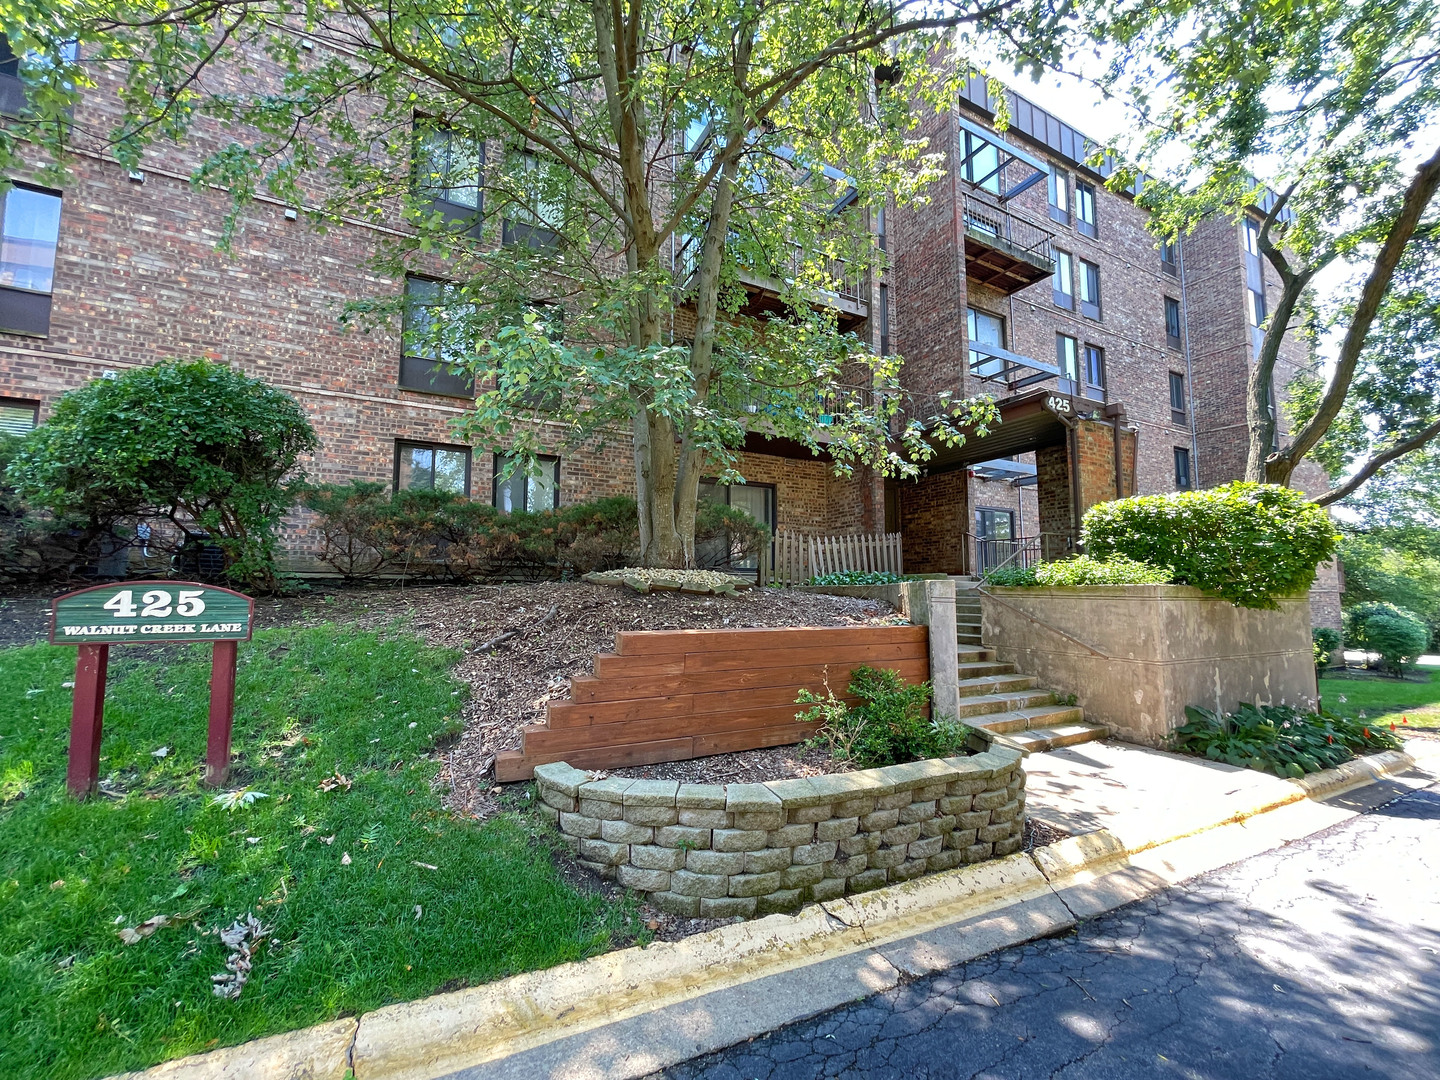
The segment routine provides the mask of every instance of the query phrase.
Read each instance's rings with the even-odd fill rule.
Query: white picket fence
[[[774,541],[773,560],[766,560],[770,565],[761,567],[761,583],[783,587],[807,584],[812,577],[846,571],[889,571],[898,575],[903,573],[901,533],[810,535],[787,530],[777,530]]]

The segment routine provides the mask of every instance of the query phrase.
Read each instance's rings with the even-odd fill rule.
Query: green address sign
[[[253,600],[235,591],[200,583],[172,581],[138,581],[97,586],[66,594],[54,600],[50,641],[55,644],[140,644],[161,641],[180,642],[250,640],[253,617]]]

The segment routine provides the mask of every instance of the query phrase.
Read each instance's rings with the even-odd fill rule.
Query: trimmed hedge
[[[1075,587],[1105,585],[1167,584],[1171,582],[1171,574],[1168,568],[1151,566],[1123,556],[1114,556],[1103,561],[1083,554],[1067,560],[1043,563],[1027,568],[1010,567],[989,572],[985,578],[986,584],[1015,587]]]
[[[1170,567],[1172,583],[1192,585],[1245,608],[1276,608],[1277,598],[1303,595],[1314,582],[1317,565],[1334,557],[1340,537],[1326,511],[1297,491],[1273,485],[1238,482],[1207,490],[1128,498],[1100,504],[1087,511],[1082,525],[1082,544],[1089,555],[1103,560],[1119,554],[1156,567]]]

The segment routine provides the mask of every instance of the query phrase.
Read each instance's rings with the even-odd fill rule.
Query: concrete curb
[[[1101,829],[1038,849],[803,908],[800,913],[750,920],[678,941],[635,947],[453,993],[444,994],[126,1074],[126,1080],[339,1080],[352,1068],[355,1080],[430,1080],[462,1071],[466,1079],[552,1076],[575,1080],[633,1078],[737,1042],[986,953],[1068,930],[1081,920],[1355,816],[1356,810],[1318,802],[1411,769],[1416,758],[1395,750],[1295,781],[1293,795],[1264,797],[1217,820],[1202,813],[1167,821],[1130,821],[1117,830]]]

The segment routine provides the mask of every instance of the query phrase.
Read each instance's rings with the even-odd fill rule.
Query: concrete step
[[[1041,690],[1029,690],[1012,693],[971,695],[959,699],[958,718],[963,719],[989,717],[997,713],[1019,711],[1046,706],[1053,706],[1055,702],[1053,692]],[[988,721],[981,719],[976,722],[982,725]]]
[[[1052,703],[1007,710],[990,715],[981,715],[974,718],[971,724],[994,732],[1011,735],[1033,729],[1050,728],[1073,723],[1084,723],[1083,711],[1079,707],[1059,705]]]
[[[972,679],[986,676],[1015,675],[1017,671],[1015,665],[991,660],[961,663],[957,664],[958,677],[962,679]]]
[[[1038,680],[1030,676],[1014,674],[996,674],[972,678],[961,678],[958,683],[958,692],[961,697],[980,695],[1013,693],[1035,688]]]
[[[962,647],[958,648],[958,663],[968,663],[995,660],[995,654],[993,650],[981,647]]]
[[[957,643],[961,649],[968,648],[980,647],[984,644],[980,634],[962,634],[957,634]]]
[[[1054,727],[1033,729],[1011,735],[1012,739],[1034,754],[1107,738],[1109,733],[1107,726],[1085,722]]]

